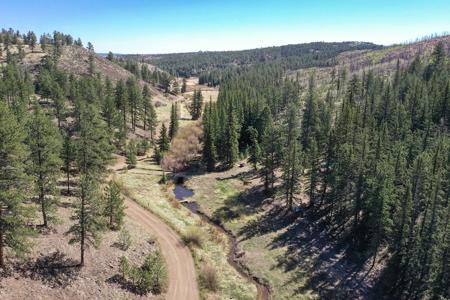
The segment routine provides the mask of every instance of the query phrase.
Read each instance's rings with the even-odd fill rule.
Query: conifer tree
[[[315,91],[315,85],[313,76],[312,75],[309,82],[307,98],[306,100],[305,107],[302,120],[302,126],[301,140],[303,149],[306,151],[309,149],[310,145],[318,132],[317,100],[317,97]]]
[[[225,162],[230,168],[238,159],[239,151],[238,130],[238,126],[233,105],[231,102],[227,114],[226,118],[227,118],[224,131],[224,142]]]
[[[286,205],[288,210],[292,210],[294,200],[294,196],[298,191],[300,183],[300,176],[302,172],[302,163],[300,159],[302,155],[300,146],[298,140],[299,136],[298,129],[299,124],[297,112],[297,104],[291,103],[288,109],[287,122],[285,132],[285,148],[283,156],[283,187],[285,195]]]
[[[127,120],[128,100],[127,93],[125,84],[122,80],[118,80],[116,84],[115,91],[115,95],[116,107],[121,111],[122,119],[122,129],[125,133],[126,135],[127,124]]]
[[[142,117],[144,128],[142,129],[147,130],[147,128],[150,132],[151,138],[153,141],[154,130],[155,132],[157,121],[157,117],[155,109],[153,105],[150,91],[147,85],[145,85],[142,92],[143,100],[143,106]]]
[[[163,155],[164,153],[164,152],[168,151],[170,146],[170,142],[169,138],[167,134],[167,130],[165,124],[163,123],[160,130],[160,134],[157,145],[158,145],[160,154]]]
[[[178,109],[177,104],[176,102],[172,104],[171,111],[169,129],[169,139],[171,140],[175,137],[178,130]]]
[[[135,78],[130,77],[127,81],[126,85],[127,87],[128,102],[130,111],[132,129],[134,132],[137,125],[137,124],[142,103],[142,97],[141,92],[138,86],[138,84]]]
[[[205,162],[207,170],[210,172],[214,170],[216,163],[217,159],[216,142],[216,119],[214,114],[213,105],[210,103],[205,106],[205,112],[203,116],[203,127],[204,135],[203,144],[204,142],[203,149],[203,161]]]
[[[112,52],[110,51],[109,50],[107,57],[108,60],[110,61],[114,61],[114,56]]]
[[[124,210],[125,210],[124,200],[120,193],[120,189],[119,185],[115,182],[111,181],[108,186],[106,190],[106,201],[105,214],[108,218],[109,228],[116,230],[121,228],[125,214]]]
[[[251,126],[247,128],[247,134],[251,142],[250,149],[250,155],[249,160],[252,164],[256,171],[257,165],[260,161],[261,157],[261,149],[259,145],[258,138],[258,131],[253,127]]]
[[[68,131],[64,134],[63,145],[61,155],[63,162],[63,168],[66,174],[67,184],[67,194],[70,195],[70,177],[72,164],[75,160],[76,156],[75,150],[76,151],[74,143],[71,138],[69,131]]]
[[[104,228],[105,222],[103,215],[104,207],[100,193],[96,181],[92,176],[93,175],[88,173],[82,175],[80,181],[80,202],[76,210],[75,215],[76,223],[70,227],[66,234],[72,237],[69,241],[70,244],[79,243],[80,245],[80,266],[84,266],[85,259],[85,251],[88,246],[92,245],[96,247],[100,242],[100,234]]]
[[[83,174],[99,174],[106,170],[106,165],[110,158],[112,150],[109,137],[106,130],[105,125],[99,116],[96,107],[88,104],[82,104],[80,116],[80,130],[79,137],[77,140],[77,162],[78,170]]]
[[[185,93],[187,88],[186,78],[184,77],[183,77],[181,89],[181,93]]]
[[[135,140],[130,140],[127,149],[127,158],[126,162],[129,170],[130,169],[135,168],[137,163],[136,156],[137,148],[136,150],[136,145],[134,141]]]
[[[5,268],[5,250],[9,249],[17,255],[20,256],[27,252],[30,246],[27,238],[30,234],[30,230],[26,225],[26,220],[28,213],[24,203],[28,192],[29,180],[25,173],[25,164],[28,154],[28,150],[24,143],[26,137],[26,133],[23,127],[17,121],[13,113],[7,107],[4,102],[0,101],[0,140],[0,242],[0,268]]]
[[[202,90],[194,90],[193,97],[193,99],[191,103],[188,108],[190,113],[193,120],[197,120],[201,117],[202,113],[203,105],[203,97],[201,91]]]
[[[61,137],[58,130],[40,108],[37,106],[31,119],[28,124],[28,137],[27,142],[30,149],[30,156],[32,164],[30,172],[34,180],[38,195],[38,199],[41,210],[43,221],[43,226],[48,228],[48,221],[53,219],[57,203],[56,186],[58,175],[62,162],[59,156],[62,148]]]
[[[263,141],[263,154],[262,163],[263,167],[262,172],[264,175],[264,187],[266,193],[272,193],[274,190],[274,185],[277,179],[275,172],[279,167],[281,162],[281,148],[280,135],[272,120],[272,118],[269,114],[269,117],[266,127],[264,130]]]

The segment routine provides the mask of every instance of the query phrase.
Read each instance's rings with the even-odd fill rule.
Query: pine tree
[[[187,88],[186,78],[184,77],[183,77],[181,89],[181,93],[185,93]]]
[[[214,170],[217,161],[216,140],[216,119],[214,113],[214,109],[212,103],[208,103],[205,109],[205,112],[203,116],[203,129],[204,133],[203,144],[203,161],[205,162],[207,170],[210,172]]]
[[[80,266],[84,266],[85,249],[90,245],[97,246],[100,242],[100,236],[101,232],[104,228],[105,223],[103,215],[104,209],[101,196],[98,189],[98,186],[91,174],[82,174],[80,181],[80,203],[76,211],[74,218],[77,220],[75,224],[70,227],[66,234],[72,237],[69,241],[70,244],[79,243],[80,245]]]
[[[106,90],[103,98],[102,107],[102,115],[106,123],[108,128],[111,133],[113,132],[113,126],[118,125],[118,114],[116,106],[114,100],[113,93],[111,85],[111,81],[107,77],[105,84],[105,90]]]
[[[260,161],[261,157],[261,149],[259,145],[258,138],[258,131],[253,127],[251,126],[247,128],[247,134],[251,142],[250,149],[250,153],[249,162],[252,163],[252,164],[256,171],[257,165]]]
[[[311,76],[309,83],[308,91],[302,122],[302,129],[301,140],[303,149],[306,151],[309,149],[310,145],[318,132],[317,100],[317,97],[315,91],[315,87],[314,78]]]
[[[175,137],[178,130],[178,110],[177,103],[173,103],[171,109],[170,121],[169,130],[169,139],[171,140]]]
[[[193,98],[191,103],[188,108],[189,111],[193,120],[197,120],[201,117],[202,113],[203,105],[203,98],[202,94],[200,90],[194,90],[193,94]]]
[[[117,230],[121,228],[125,214],[124,210],[125,210],[124,200],[120,193],[120,189],[119,185],[115,182],[111,181],[108,186],[106,190],[106,201],[105,214],[108,218],[109,228],[112,229]]]
[[[160,130],[160,135],[157,143],[158,145],[160,154],[163,155],[164,153],[164,152],[168,151],[170,146],[170,142],[169,138],[167,134],[167,130],[165,124],[163,123]]]
[[[32,51],[33,53],[36,45],[37,39],[37,38],[34,32],[30,31],[32,32],[29,32],[29,45]]]
[[[267,124],[264,130],[263,141],[263,154],[262,163],[263,167],[262,172],[264,175],[264,187],[266,193],[273,193],[275,183],[277,179],[275,172],[280,166],[281,158],[281,146],[280,135],[272,120],[272,118],[269,114],[269,118]]]
[[[287,122],[284,137],[285,135],[285,150],[283,156],[283,173],[282,177],[286,203],[288,210],[292,210],[294,199],[294,195],[298,192],[300,184],[300,176],[302,172],[302,163],[300,159],[302,155],[300,146],[298,140],[299,135],[298,130],[299,123],[297,113],[297,104],[291,103],[288,109]]]
[[[105,171],[107,163],[110,159],[112,148],[105,126],[103,122],[98,115],[97,109],[91,105],[83,104],[81,108],[80,123],[80,130],[79,137],[77,140],[77,166],[81,174],[99,174]]]
[[[157,123],[157,117],[155,109],[153,105],[150,91],[147,85],[145,85],[142,92],[143,100],[143,105],[142,118],[144,127],[144,131],[148,129],[150,132],[152,142],[155,131]]]
[[[110,61],[114,61],[114,54],[110,51],[109,50],[107,57],[108,60]]]
[[[27,239],[30,234],[30,230],[26,225],[26,220],[28,213],[25,207],[24,202],[27,196],[29,181],[25,173],[25,161],[27,160],[28,150],[24,143],[26,136],[24,128],[18,123],[13,114],[6,106],[4,102],[0,101],[0,140],[0,239],[0,268],[5,268],[5,249],[8,248],[16,254],[20,256],[27,252],[30,246]]]
[[[136,145],[134,140],[130,140],[127,149],[127,158],[126,162],[129,170],[130,169],[135,168],[137,163],[136,156],[137,148],[136,150]]]
[[[88,42],[87,48],[89,52],[88,60],[89,64],[88,70],[88,74],[92,76],[95,74],[95,55],[94,48],[91,42]]]
[[[76,156],[75,150],[76,151],[74,143],[71,138],[69,131],[68,131],[64,134],[63,145],[61,155],[61,157],[63,161],[63,168],[66,174],[67,182],[67,195],[70,195],[70,176],[72,164],[75,160]]]
[[[238,136],[239,138],[238,130],[238,126],[233,105],[231,102],[228,109],[227,116],[226,115],[227,120],[225,125],[224,140],[225,162],[228,166],[232,167],[238,159],[239,151],[239,147]]]
[[[122,80],[118,80],[116,84],[115,91],[115,97],[116,107],[121,111],[122,117],[122,130],[126,135],[127,127],[127,117],[128,103],[127,90],[125,84]]]
[[[62,148],[61,137],[59,132],[50,119],[43,113],[41,109],[37,106],[31,119],[28,125],[28,136],[27,143],[31,151],[31,160],[32,164],[30,172],[34,179],[37,191],[43,219],[43,226],[48,228],[48,221],[52,219],[55,211],[57,202],[56,189],[56,184],[62,163],[59,155]]]
[[[127,81],[126,85],[127,87],[128,102],[130,111],[131,119],[132,130],[135,131],[137,124],[142,103],[142,97],[141,92],[138,86],[137,82],[135,78],[130,77]]]

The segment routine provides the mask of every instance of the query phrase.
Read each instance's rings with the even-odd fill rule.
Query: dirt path
[[[136,203],[125,195],[126,212],[128,217],[136,221],[153,236],[158,240],[161,250],[167,264],[169,276],[169,285],[165,300],[178,300],[182,299],[189,300],[195,300],[200,299],[199,294],[194,263],[190,250],[184,244],[176,232],[156,216]],[[116,164],[111,168],[115,173],[126,166],[124,157],[118,156]]]

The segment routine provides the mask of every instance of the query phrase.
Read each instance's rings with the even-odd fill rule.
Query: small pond
[[[194,195],[194,192],[183,185],[179,184],[177,184],[174,189],[174,193],[177,200],[181,201]]]

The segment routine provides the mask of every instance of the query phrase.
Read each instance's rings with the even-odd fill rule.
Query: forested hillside
[[[207,104],[203,120],[205,131],[203,157],[206,166],[211,170],[218,165],[232,166],[239,158],[239,153],[245,153],[260,172],[266,193],[282,200],[287,212],[297,211],[296,207],[305,207],[308,217],[320,220],[315,226],[323,227],[333,240],[348,243],[350,252],[362,258],[370,258],[372,267],[382,265],[384,270],[379,274],[376,292],[379,297],[412,299],[419,298],[446,298],[450,296],[448,287],[449,271],[450,228],[448,224],[450,209],[450,117],[449,46],[442,42],[437,44],[429,59],[418,55],[411,64],[404,66],[397,65],[395,73],[387,78],[376,76],[370,70],[350,78],[331,77],[328,90],[319,92],[313,75],[305,87],[293,79],[284,79],[281,66],[259,65],[232,76],[222,83],[217,103]]]
[[[327,43],[320,42],[315,43],[301,44],[237,51],[228,51],[185,53],[150,55],[128,56],[128,58],[146,61],[174,75],[182,77],[198,76],[208,71],[220,70],[235,66],[246,66],[261,63],[266,63],[274,61],[283,65],[287,68],[294,69],[315,66],[326,66],[333,65],[333,59],[340,53],[352,50],[377,49],[382,47],[371,43],[357,42]]]

